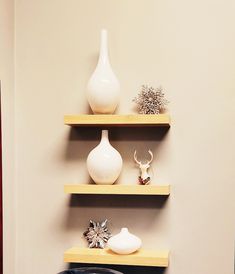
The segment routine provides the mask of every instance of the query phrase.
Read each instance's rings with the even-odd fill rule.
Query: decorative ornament
[[[120,174],[122,167],[123,162],[120,153],[110,144],[108,136],[108,130],[102,130],[102,134],[100,143],[89,153],[87,160],[87,166],[89,174],[96,184],[111,185],[116,181]]]
[[[166,105],[170,102],[169,101],[165,99],[165,95],[164,95],[162,87],[155,88],[151,87],[148,87],[148,85],[142,85],[142,88],[137,97],[136,97],[132,100],[137,104],[138,112],[141,114],[158,114],[165,109]]]
[[[111,236],[111,234],[108,230],[107,225],[107,220],[108,222],[107,218],[106,220],[100,222],[96,222],[92,220],[90,220],[89,226],[87,230],[83,233],[84,237],[85,237],[89,244],[89,248],[104,248],[106,243]]]
[[[108,49],[108,45],[107,30],[103,29],[101,32],[101,37],[99,58],[98,63],[88,83],[87,88],[87,98],[89,103],[92,110],[95,114],[112,114],[115,110],[120,100],[120,85],[119,81],[113,71],[109,61]]]
[[[152,163],[153,158],[153,154],[151,150],[148,150],[149,153],[151,157],[150,160],[145,163],[144,164],[137,160],[137,156],[136,155],[137,153],[135,149],[134,155],[134,159],[135,161],[138,165],[140,169],[141,175],[139,176],[139,180],[140,184],[147,185],[150,183],[150,176],[147,171],[150,166],[151,161]]]
[[[123,228],[122,227],[121,232],[114,236],[109,239],[107,245],[112,251],[118,254],[130,254],[136,251],[141,247],[142,243],[141,239],[140,239],[136,236],[130,233],[129,232],[127,228]]]

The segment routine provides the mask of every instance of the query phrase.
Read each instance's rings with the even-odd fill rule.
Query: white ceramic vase
[[[103,29],[101,32],[101,38],[99,58],[98,63],[95,70],[92,75],[88,83],[87,90],[87,98],[89,103],[92,110],[95,114],[113,114],[119,102],[120,98],[120,84],[118,80],[113,71],[109,61],[108,49],[107,40],[107,30]]]
[[[117,179],[120,174],[122,167],[123,162],[120,153],[115,149],[111,145],[109,141],[108,134],[108,130],[102,130],[101,140],[98,146],[93,149],[89,154],[87,160],[87,166],[89,174],[96,184],[104,184],[109,185],[114,183]]]
[[[122,228],[120,233],[110,238],[107,243],[108,248],[109,248],[114,252],[118,254],[130,254],[136,251],[141,247],[142,243],[141,239],[140,239],[136,236],[130,233],[129,232],[127,228]]]

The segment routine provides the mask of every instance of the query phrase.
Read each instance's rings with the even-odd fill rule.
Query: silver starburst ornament
[[[89,247],[90,248],[104,248],[106,243],[111,236],[111,234],[108,230],[107,223],[107,219],[105,220],[100,222],[96,222],[92,220],[90,220],[89,226],[85,232],[83,234],[87,241],[88,241]]]
[[[149,87],[146,85],[142,85],[141,91],[139,92],[138,96],[133,99],[133,100],[137,105],[138,112],[141,114],[158,114],[165,109],[166,106],[169,102],[165,98],[162,87],[157,88]]]

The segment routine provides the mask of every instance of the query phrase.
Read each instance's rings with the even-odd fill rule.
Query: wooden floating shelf
[[[64,186],[64,192],[70,194],[97,194],[118,195],[169,195],[170,193],[170,185],[108,185],[76,184],[69,184]]]
[[[95,115],[68,115],[64,116],[64,124],[71,126],[78,126],[82,127],[87,126],[85,127],[96,126],[131,126],[135,127],[140,126],[162,126],[169,127],[170,125],[170,116],[167,114],[145,115],[109,115],[97,115],[93,114]]]
[[[64,252],[64,261],[70,263],[83,263],[104,264],[127,265],[144,266],[167,267],[169,262],[169,251],[161,251],[147,250],[141,249],[134,253],[127,255],[122,255],[116,254],[109,250],[105,249],[94,249],[74,247]]]

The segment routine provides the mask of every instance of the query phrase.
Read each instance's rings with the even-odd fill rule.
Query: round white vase
[[[98,146],[93,149],[89,154],[87,160],[87,166],[89,174],[96,184],[104,184],[109,185],[114,183],[117,179],[120,174],[122,167],[123,162],[120,154],[117,150],[113,148],[109,142],[108,134],[108,130],[102,130],[101,140]]]
[[[103,29],[101,32],[101,37],[99,58],[98,63],[95,70],[92,75],[88,83],[87,90],[87,98],[89,103],[92,110],[95,114],[112,114],[115,110],[119,102],[120,98],[120,84],[116,76],[113,71],[109,61],[108,49],[107,42],[107,30]]]
[[[134,235],[130,233],[129,232],[127,228],[122,228],[120,233],[110,238],[107,243],[108,248],[109,248],[114,252],[118,254],[130,254],[136,251],[141,247],[142,243],[141,239]]]

